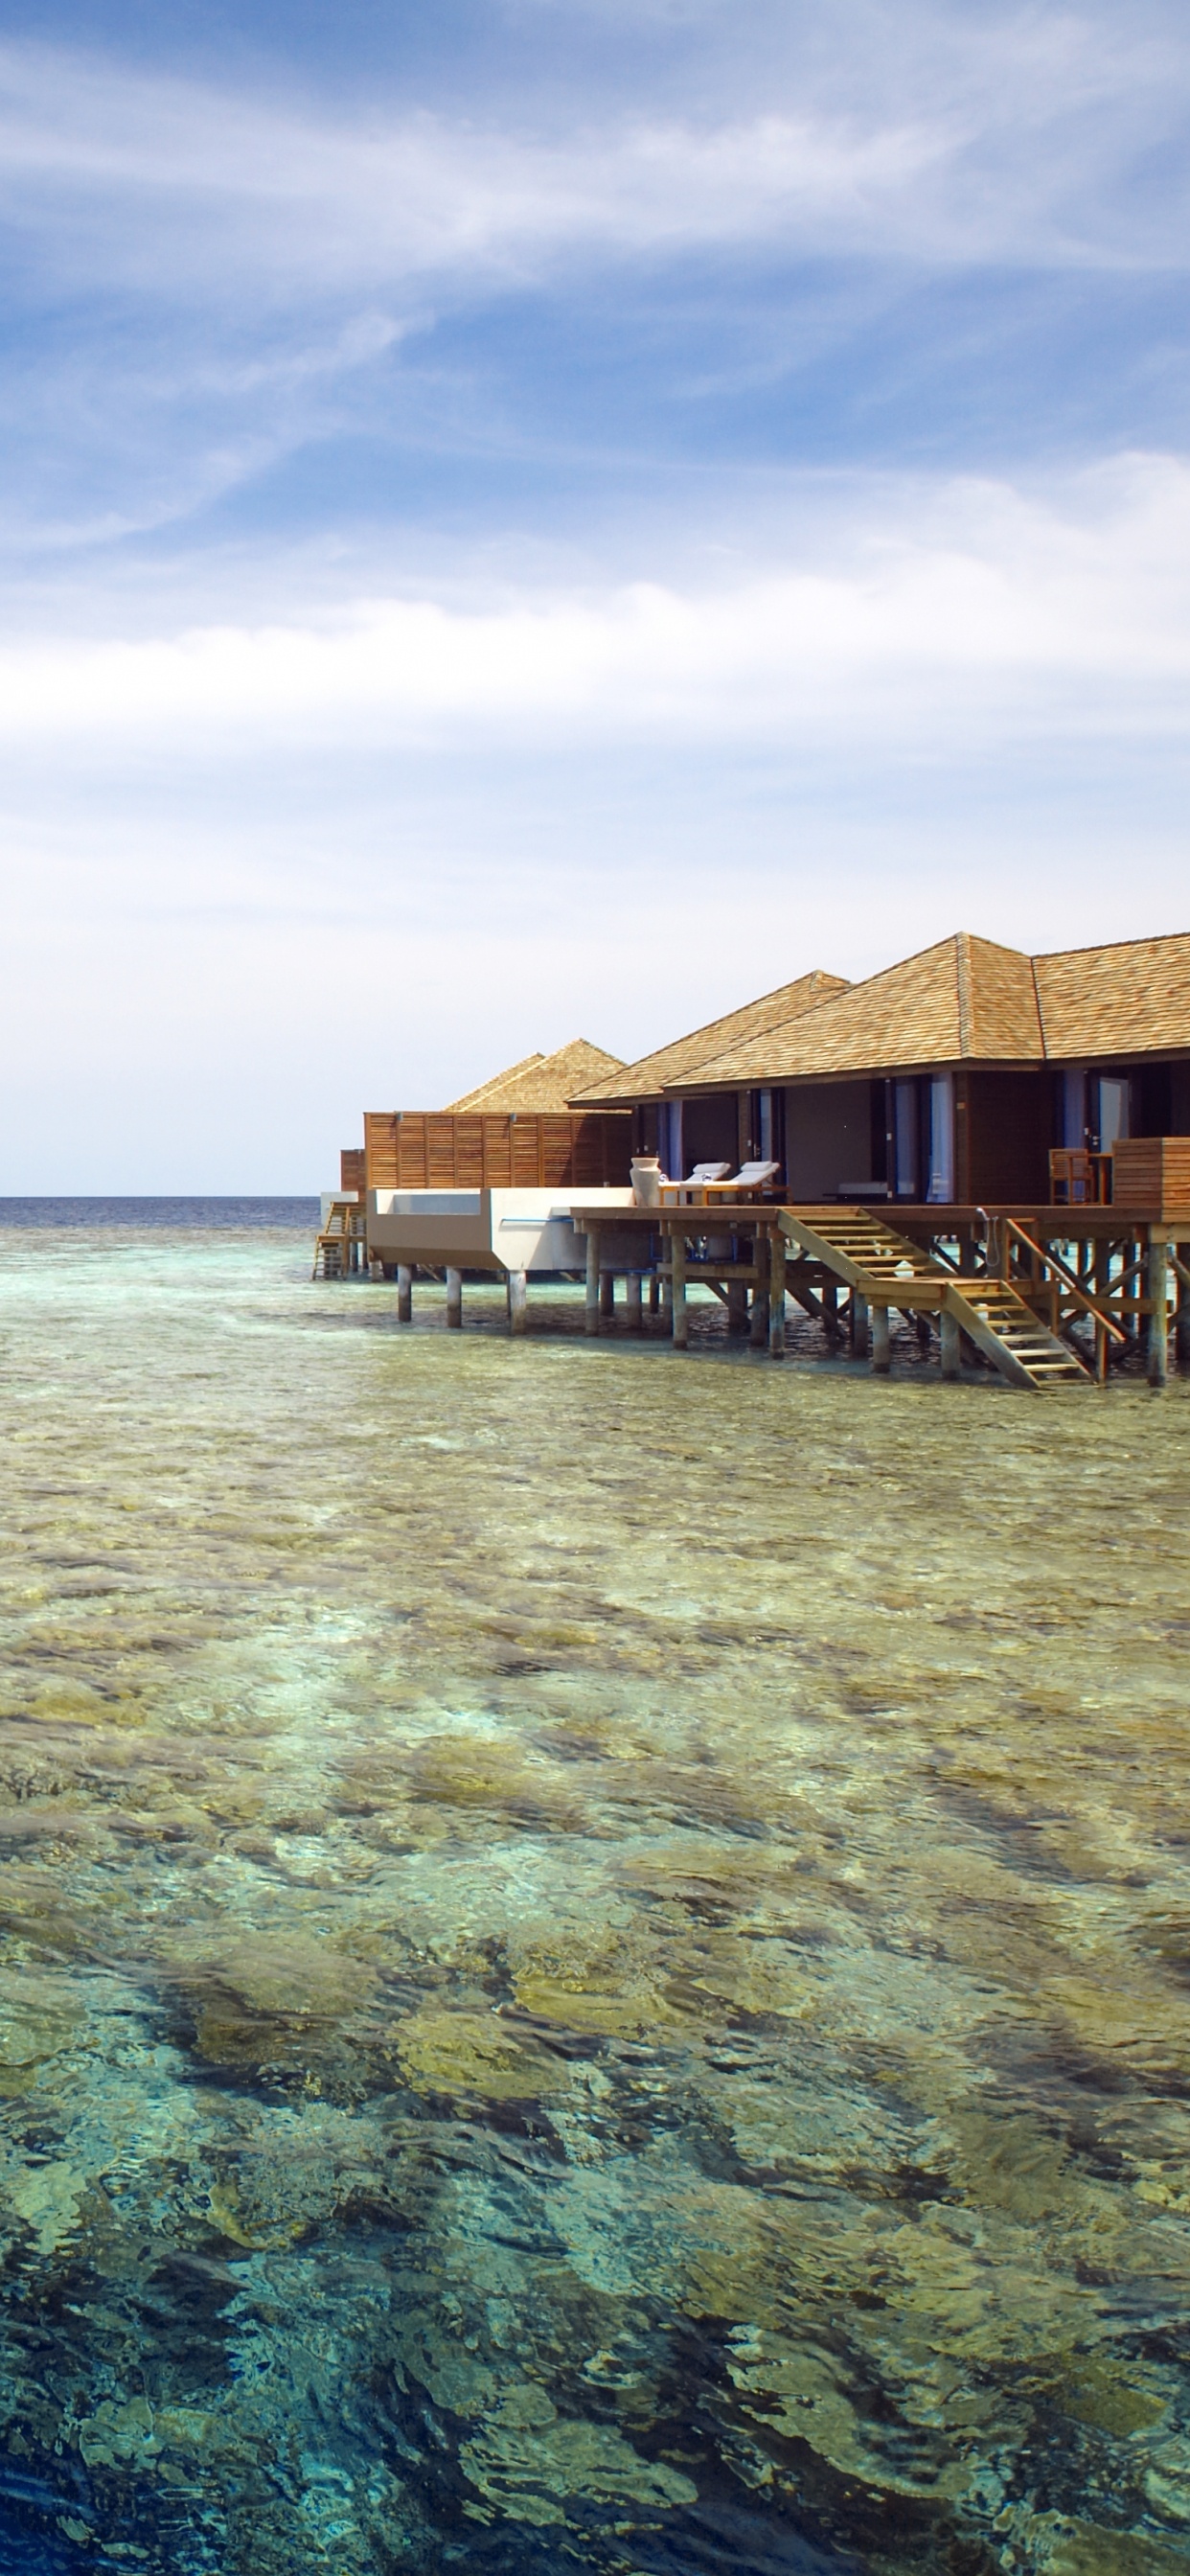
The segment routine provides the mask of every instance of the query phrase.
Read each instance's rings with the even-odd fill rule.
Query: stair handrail
[[[990,1211],[981,1205],[977,1209],[977,1215],[983,1219],[985,1229],[984,1248],[985,1270],[989,1276],[998,1276],[998,1270],[992,1266],[998,1263],[998,1241],[997,1230],[999,1219]]]
[[[1125,1343],[1128,1337],[1109,1312],[1089,1294],[1067,1264],[1030,1234],[1020,1223],[1005,1212],[1001,1219],[1008,1237],[1015,1235],[1049,1269],[1059,1277],[1085,1310],[1118,1342]]]

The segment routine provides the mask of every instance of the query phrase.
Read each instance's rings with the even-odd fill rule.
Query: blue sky
[[[815,964],[857,976],[960,925],[1035,949],[1186,927],[1190,542],[1187,322],[1190,34],[1183,9],[734,0],[517,0],[517,5],[134,6],[36,9],[0,38],[1,793],[10,962],[0,1189],[317,1187],[367,1106],[434,1105],[509,1059],[580,1033],[632,1054]]]

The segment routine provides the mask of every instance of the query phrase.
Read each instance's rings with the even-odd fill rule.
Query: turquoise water
[[[581,1337],[581,1293],[539,1301],[540,1337],[512,1344],[489,1292],[449,1336],[436,1290],[399,1333],[391,1287],[309,1285],[310,1228],[238,1220],[153,1226],[119,1211],[0,1231],[5,1520],[0,1778],[0,2239],[4,2368],[0,2564],[20,2570],[492,2571],[494,2576],[814,2576],[827,2569],[1149,2576],[1190,2566],[1190,2465],[1184,2368],[1190,2259],[1190,1828],[1186,1817],[1187,1391],[944,1389],[905,1352],[894,1380],[714,1352],[709,1302],[697,1353]]]

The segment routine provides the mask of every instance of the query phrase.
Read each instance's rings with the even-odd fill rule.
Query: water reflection
[[[582,1341],[564,1300],[542,1340],[514,1346],[497,1328],[390,1330],[391,1291],[306,1285],[307,1236],[107,1229],[32,1250],[28,1233],[5,1239],[1,1320],[7,1420],[0,2105],[6,2432],[0,2542],[14,2567],[290,2571],[475,2568],[525,2576],[1014,2569],[1158,2576],[1190,2555],[1190,2453],[1184,2428],[1190,1911],[1185,1812],[1185,1392],[944,1390],[922,1371],[894,1383]]]

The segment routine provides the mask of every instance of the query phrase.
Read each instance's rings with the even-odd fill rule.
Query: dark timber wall
[[[956,1075],[956,1196],[968,1204],[1045,1203],[1049,1196],[1048,1151],[1051,1139],[1052,1083],[1046,1072],[970,1071]]]

